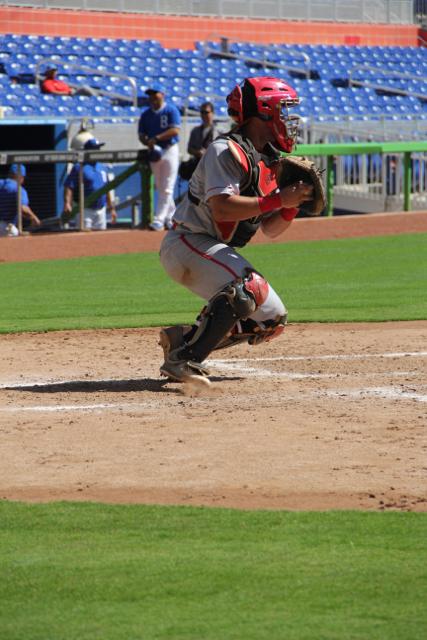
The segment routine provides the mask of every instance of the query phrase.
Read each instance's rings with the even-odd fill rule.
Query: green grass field
[[[5,640],[127,640],[175,639],[214,640],[225,639],[264,640],[418,640],[425,639],[427,586],[425,558],[427,535],[427,514],[333,512],[299,513],[175,507],[119,506],[84,504],[25,505],[17,503],[0,503],[0,637]]]
[[[376,321],[422,319],[427,317],[427,234],[409,235],[280,244],[258,245],[244,249],[244,253],[269,280],[287,305],[291,322],[307,322]],[[0,293],[0,332],[89,328],[142,327],[192,321],[204,302],[170,280],[163,270],[155,252],[79,259],[3,264],[1,268]]]
[[[169,507],[59,503],[37,505],[0,501],[0,640],[420,640],[427,637],[427,514],[332,511],[323,513],[301,513]],[[427,234],[254,246],[243,251],[286,301],[292,322],[413,320],[427,318]],[[162,270],[156,254],[144,254],[0,265],[0,332],[103,327],[141,327],[193,320],[202,302],[169,280]]]

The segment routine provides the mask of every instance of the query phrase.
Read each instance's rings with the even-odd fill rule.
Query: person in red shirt
[[[55,67],[49,67],[45,72],[45,78],[41,85],[42,92],[51,94],[60,95],[74,95],[74,90],[65,82],[56,78],[57,68]]]
[[[52,65],[45,70],[45,78],[41,84],[41,91],[46,94],[63,95],[75,95],[92,96],[97,95],[97,91],[88,85],[82,85],[76,89],[72,87],[65,82],[56,78],[57,68]]]

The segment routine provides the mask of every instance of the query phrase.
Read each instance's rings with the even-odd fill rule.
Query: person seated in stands
[[[26,190],[22,185],[26,175],[26,169],[24,165],[12,164],[9,170],[8,177],[4,179],[0,179],[0,236],[18,236],[19,234],[17,217],[18,219],[17,205],[18,181],[21,185],[21,208],[22,216],[28,219],[32,225],[40,226],[40,220],[30,207],[29,202],[28,194]]]
[[[56,78],[57,71],[57,67],[51,66],[45,72],[45,78],[41,84],[41,88],[42,92],[47,94],[64,95],[73,95],[73,89],[65,82]]]
[[[63,95],[83,95],[90,96],[97,95],[96,91],[87,85],[74,89],[64,81],[57,79],[56,75],[57,73],[57,67],[51,65],[45,72],[45,78],[41,84],[41,91],[46,94]]]

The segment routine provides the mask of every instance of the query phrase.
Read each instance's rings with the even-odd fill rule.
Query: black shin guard
[[[186,346],[178,350],[175,357],[180,359],[201,362],[210,354],[232,329],[238,320],[251,314],[256,308],[256,304],[252,296],[246,292],[243,283],[233,283],[214,297],[203,311],[200,324],[191,340],[187,342]]]

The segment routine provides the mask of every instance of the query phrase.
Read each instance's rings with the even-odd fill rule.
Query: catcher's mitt
[[[305,183],[313,185],[313,198],[303,203],[299,208],[311,215],[318,215],[323,211],[326,206],[326,199],[325,192],[322,180],[322,171],[311,161],[307,157],[291,156],[285,156],[280,159],[277,182],[280,189],[301,181]]]

